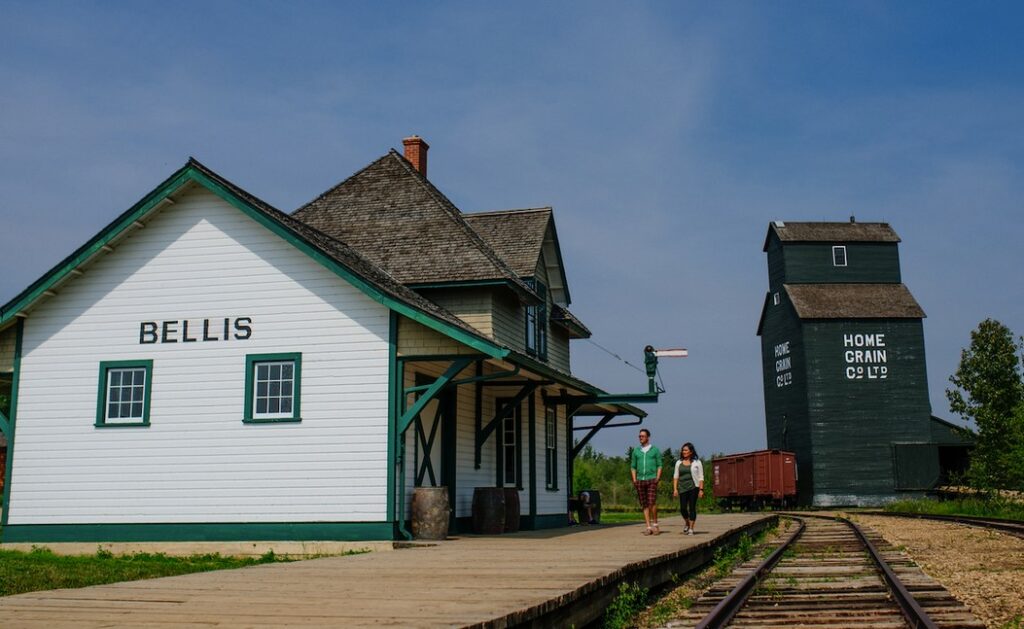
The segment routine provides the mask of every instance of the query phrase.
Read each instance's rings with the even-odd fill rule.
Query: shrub
[[[603,626],[607,629],[621,629],[631,626],[633,620],[646,606],[648,595],[648,590],[637,583],[624,582],[619,585],[619,593],[605,611]]]

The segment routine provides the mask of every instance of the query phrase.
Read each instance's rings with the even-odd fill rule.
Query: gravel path
[[[913,519],[849,514],[851,519],[875,530],[894,546],[904,548],[926,573],[938,581],[967,606],[991,628],[1024,626],[1024,578],[1024,539],[1005,534],[963,525]]]

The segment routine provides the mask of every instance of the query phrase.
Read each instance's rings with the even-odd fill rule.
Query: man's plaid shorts
[[[644,509],[652,507],[656,504],[658,480],[654,479],[649,480],[638,480],[635,486],[640,505]]]

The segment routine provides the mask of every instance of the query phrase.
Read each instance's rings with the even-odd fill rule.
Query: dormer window
[[[833,265],[837,267],[847,267],[847,255],[845,246],[833,246],[832,249],[833,261]]]
[[[525,346],[528,354],[534,355],[543,360],[547,358],[547,341],[546,336],[548,320],[547,305],[547,289],[544,284],[535,280],[529,279],[525,282],[533,287],[542,300],[541,304],[534,306],[526,306]]]

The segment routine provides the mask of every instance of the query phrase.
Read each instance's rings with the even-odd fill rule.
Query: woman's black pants
[[[697,516],[696,507],[699,489],[696,488],[679,493],[680,511],[683,518],[694,522]]]

